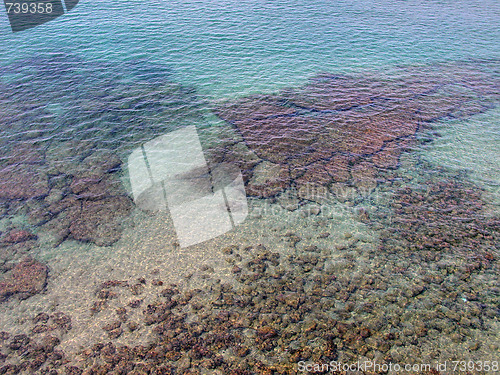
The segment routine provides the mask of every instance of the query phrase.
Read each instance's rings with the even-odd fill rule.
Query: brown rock
[[[373,113],[373,118],[370,117],[370,113],[364,114],[362,118],[357,112],[352,113],[348,112],[341,115],[329,115],[329,135],[334,151],[339,151],[345,154],[352,154],[358,156],[368,155],[378,151],[383,147],[384,142],[393,136],[388,130],[386,125],[380,120],[381,115]]]
[[[6,234],[2,240],[2,242],[11,243],[17,243],[24,242],[30,240],[34,240],[38,237],[32,233],[25,230],[13,229]]]
[[[249,148],[254,151],[257,156],[274,163],[285,163],[287,159],[296,157],[307,152],[307,148],[315,142],[319,131],[324,125],[319,119],[302,117],[274,117],[261,120],[256,120],[248,118],[243,118],[235,123]]]
[[[55,247],[59,245],[68,237],[70,232],[69,227],[71,223],[71,220],[74,216],[69,213],[69,211],[62,212],[51,220],[43,225],[41,230],[45,232],[44,244]]]
[[[280,165],[264,161],[262,163],[255,167],[252,178],[249,182],[247,188],[247,193],[253,196],[268,197],[276,195],[284,190],[288,187],[290,179],[289,177],[288,170]]]
[[[55,312],[51,317],[54,322],[58,328],[60,328],[65,331],[69,331],[72,327],[71,318],[70,316],[61,312]]]
[[[108,150],[99,150],[95,151],[83,160],[82,164],[82,168],[79,169],[79,176],[94,175],[102,175],[113,171],[118,169],[121,165],[121,161],[117,155],[113,152]]]
[[[423,95],[410,102],[409,109],[415,112],[416,116],[423,121],[432,121],[450,115],[453,111],[459,107],[461,101],[461,97],[457,97],[441,95]]]
[[[101,327],[103,330],[107,331],[111,331],[116,329],[120,327],[121,325],[121,321],[116,321],[109,323]]]
[[[70,186],[71,191],[75,194],[77,199],[89,199],[93,200],[102,199],[106,197],[117,196],[122,194],[121,181],[113,175],[105,175],[101,177],[97,176],[74,178]]]
[[[377,153],[372,157],[372,161],[377,167],[382,168],[397,168],[399,162],[399,158],[401,154],[401,148],[398,141],[393,141],[387,143],[381,151]]]
[[[347,77],[324,74],[318,76],[302,87],[285,89],[280,94],[253,96],[220,104],[216,109],[217,115],[235,126],[249,150],[263,161],[272,163],[288,171],[287,182],[274,180],[269,177],[256,184],[252,179],[261,172],[258,165],[252,172],[248,167],[244,174],[251,195],[263,197],[272,196],[283,187],[310,184],[325,185],[331,183],[353,183],[360,192],[369,192],[376,187],[378,168],[398,168],[401,153],[408,150],[408,139],[413,138],[423,121],[431,121],[446,116],[465,116],[483,111],[487,105],[481,95],[495,95],[492,77],[475,69],[463,70],[455,65],[453,69],[461,72],[443,76],[433,71],[403,69],[400,76],[393,78],[372,74]],[[271,186],[271,193],[260,193],[268,181]],[[280,172],[274,172],[274,179],[280,180]]]
[[[377,178],[377,170],[373,164],[369,162],[362,162],[357,164],[351,169],[351,173],[353,180],[354,185],[357,187],[360,192],[367,193],[371,192],[377,185],[376,176]]]
[[[302,185],[310,183],[314,183],[320,185],[327,185],[333,179],[326,167],[326,162],[322,161],[319,161],[307,167],[306,172],[300,177],[295,180],[298,185]]]
[[[332,178],[334,182],[346,182],[350,179],[349,168],[350,170],[349,161],[349,157],[339,154],[334,156],[331,160],[325,163],[325,168]]]
[[[77,199],[74,195],[70,195],[66,197],[65,196],[62,200],[55,202],[53,202],[49,207],[49,211],[54,214],[57,214],[69,208],[76,208],[81,209],[81,201]]]
[[[122,230],[120,221],[124,217],[129,214],[132,207],[132,202],[128,197],[121,196],[107,198],[95,201],[83,201],[82,208],[80,213],[70,225],[70,231],[73,238],[82,241],[91,241],[100,246],[108,246],[119,240]]]
[[[49,321],[50,317],[47,313],[41,312],[43,313],[36,314],[38,315],[33,318],[33,323],[46,323]]]
[[[271,327],[267,326],[263,327],[262,327],[257,330],[257,335],[260,340],[265,340],[278,336],[278,331],[275,329]]]
[[[123,330],[121,327],[110,331],[108,331],[108,335],[111,339],[115,339],[121,336],[122,332],[123,334]]]
[[[49,335],[48,335],[44,337],[43,337],[40,343],[40,347],[47,353],[52,352],[56,346],[60,343],[60,341],[57,337]]]
[[[293,111],[275,98],[267,96],[258,98],[248,98],[232,104],[227,104],[218,109],[218,114],[224,119],[231,122],[237,127],[249,149],[262,159],[280,166],[285,171],[289,172],[284,180],[276,165],[273,175],[274,180],[269,177],[256,184],[252,179],[259,175],[270,164],[259,164],[253,171],[249,184],[250,195],[271,196],[276,194],[276,188],[281,189],[288,184],[288,178],[295,179],[297,184],[312,183],[326,185],[332,180],[336,182],[347,182],[350,178],[351,164],[360,158],[380,152],[386,143],[415,134],[418,128],[418,122],[413,112],[399,108],[382,110],[378,109],[353,109],[340,113],[325,112],[314,116],[310,114]],[[364,89],[356,86],[356,94],[338,107],[337,90],[334,86],[338,83],[350,85],[349,80],[338,81],[327,79],[328,82],[312,82],[306,90],[321,97],[315,99],[320,107],[314,105],[314,99],[306,108],[317,110],[346,109],[351,107],[350,100],[358,107]],[[385,152],[375,158],[380,165],[398,165],[394,161],[398,156],[389,144]],[[364,178],[368,188],[372,190],[374,180]],[[261,194],[263,185],[267,185],[272,193]],[[260,106],[266,115],[258,115]],[[293,93],[291,101],[296,99]],[[249,105],[252,100],[255,105]],[[334,95],[327,97],[321,95]]]
[[[131,322],[127,323],[127,328],[132,332],[136,330],[139,326],[138,323],[134,322]]]
[[[70,186],[70,190],[75,194],[79,194],[87,190],[92,186],[97,184],[101,182],[101,178],[98,176],[93,176],[95,177],[90,177],[74,178]]]
[[[46,284],[48,272],[47,266],[30,258],[28,258],[15,266],[5,278],[0,283],[0,301],[7,299],[10,295],[16,295],[21,299],[25,299],[42,291]]]
[[[7,199],[29,199],[44,196],[48,194],[49,190],[47,177],[34,166],[23,164],[21,165],[10,165],[0,170],[0,198]]]

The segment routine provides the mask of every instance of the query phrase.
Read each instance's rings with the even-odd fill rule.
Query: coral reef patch
[[[5,274],[2,280],[0,280],[0,302],[1,302],[14,295],[20,299],[25,299],[42,291],[46,284],[48,273],[48,269],[46,265],[30,258],[26,258],[25,260],[15,265],[9,273]]]
[[[377,248],[368,249],[361,241],[352,241],[334,264],[330,250],[320,245],[308,247],[305,251],[292,244],[296,251],[287,256],[269,250],[261,244],[240,246],[235,244],[221,250],[221,254],[232,264],[235,283],[230,284],[208,276],[204,289],[193,289],[186,285],[166,284],[152,275],[133,280],[107,280],[98,286],[89,300],[90,313],[98,320],[105,338],[70,356],[59,348],[55,339],[53,348],[65,361],[55,362],[49,354],[36,362],[34,356],[26,356],[19,364],[16,360],[42,332],[52,334],[57,327],[71,328],[71,320],[63,313],[55,322],[62,322],[56,327],[51,321],[57,318],[45,313],[35,316],[31,335],[9,338],[8,332],[1,335],[6,344],[0,353],[6,362],[0,370],[7,374],[37,369],[41,374],[56,370],[72,374],[95,373],[170,373],[199,374],[216,370],[229,374],[296,374],[299,361],[307,363],[353,362],[362,357],[382,364],[402,363],[409,358],[415,362],[455,358],[457,348],[480,357],[493,341],[478,340],[478,331],[482,331],[487,339],[487,326],[497,314],[496,302],[487,298],[494,286],[485,287],[466,270],[459,267],[459,258],[450,259],[437,268],[430,266],[437,262],[433,257],[410,258],[405,254],[395,254],[389,258]],[[499,271],[495,262],[470,271],[481,277]],[[126,341],[138,335],[148,335],[152,339],[147,343],[136,344]],[[201,265],[198,272],[209,275],[214,269]],[[419,272],[415,272],[414,264],[418,261]]]
[[[447,117],[463,117],[483,112],[492,106],[497,98],[495,90],[499,83],[493,76],[483,71],[480,65],[464,64],[459,67],[453,64],[440,66],[402,69],[396,77],[389,78],[379,73],[352,76],[318,75],[302,87],[284,89],[279,93],[253,96],[216,104],[215,112],[218,116],[234,126],[242,137],[244,143],[257,157],[266,162],[265,167],[246,170],[247,192],[251,196],[266,197],[273,196],[291,186],[298,188],[306,182],[326,186],[333,182],[344,183],[354,186],[360,190],[372,190],[378,183],[377,177],[379,170],[397,169],[401,153],[412,148],[417,131],[433,121]],[[261,181],[267,177],[254,176],[268,171],[271,167],[278,171],[268,189],[263,189]],[[291,177],[278,179],[278,175]]]

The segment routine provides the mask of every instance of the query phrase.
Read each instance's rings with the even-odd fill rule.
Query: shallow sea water
[[[479,363],[499,361],[498,272],[500,222],[499,37],[498,2],[436,1],[317,2],[308,5],[295,1],[277,2],[188,1],[115,3],[108,1],[80,3],[71,13],[29,31],[11,34],[6,15],[0,18],[0,371],[8,373],[290,374],[303,372],[300,365],[365,362],[385,364],[449,364],[442,373],[452,373],[452,361],[473,361],[461,372],[480,373]],[[249,216],[227,233],[189,247],[180,247],[179,230],[168,211],[146,209],[135,200],[130,155],[152,140],[195,124],[213,179],[218,166],[229,164],[241,171],[245,184]],[[16,269],[27,257],[39,262],[26,267],[16,274]],[[153,196],[148,204],[157,205],[164,197]]]

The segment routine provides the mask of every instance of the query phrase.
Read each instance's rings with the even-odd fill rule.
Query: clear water
[[[173,281],[181,291],[200,289],[191,304],[205,305],[205,310],[186,303],[186,322],[202,325],[201,344],[212,355],[193,355],[194,340],[172,351],[173,355],[130,360],[139,372],[139,361],[158,368],[164,362],[181,372],[190,367],[204,373],[227,373],[237,367],[253,373],[294,373],[301,359],[309,363],[327,363],[330,359],[348,363],[367,359],[403,364],[469,360],[498,361],[498,243],[490,242],[488,230],[475,239],[477,249],[438,252],[436,258],[401,241],[381,241],[394,226],[390,220],[394,194],[408,185],[418,195],[433,181],[443,179],[462,190],[483,188],[484,214],[478,215],[480,223],[497,220],[500,195],[498,84],[500,53],[500,3],[496,1],[313,1],[140,1],[104,2],[81,1],[70,13],[34,29],[13,34],[4,13],[0,18],[0,134],[2,170],[12,164],[20,144],[41,146],[44,157],[27,163],[50,176],[89,176],[98,165],[84,162],[89,153],[107,161],[106,152],[114,152],[123,164],[110,185],[133,197],[126,160],[134,149],[155,137],[187,125],[197,124],[204,149],[227,152],[241,137],[236,128],[214,115],[223,102],[249,96],[280,93],[282,89],[299,87],[320,73],[367,77],[388,81],[430,69],[457,78],[463,66],[490,74],[497,80],[497,92],[485,95],[488,109],[472,116],[438,119],[419,131],[417,145],[401,158],[400,168],[384,178],[369,198],[360,197],[353,186],[344,187],[347,198],[324,202],[282,195],[272,199],[248,198],[250,212],[246,222],[222,236],[187,249],[179,249],[171,216],[132,207],[118,241],[108,245],[68,238],[58,242],[53,228],[29,218],[41,199],[1,200],[2,271],[8,278],[12,267],[28,255],[45,263],[50,271],[44,290],[24,300],[13,296],[0,303],[0,330],[11,335],[0,342],[1,360],[7,364],[32,363],[33,357],[11,348],[12,336],[27,333],[34,342],[49,334],[54,335],[70,364],[84,368],[93,366],[84,351],[100,352],[93,344],[111,341],[117,346],[160,348],[189,330],[183,325],[176,334],[158,333],[162,321],[145,323],[147,305],[157,303],[160,290]],[[268,266],[254,277],[238,277],[234,267],[251,269],[271,256],[263,254],[262,246],[281,256],[282,270]],[[220,304],[221,282],[234,286],[236,295],[252,295],[254,306],[227,302]],[[37,234],[37,240],[27,248],[4,240],[10,231],[21,228]],[[115,338],[100,327],[116,320],[116,309],[128,310],[122,333]],[[51,179],[51,200],[68,193],[71,181]],[[35,333],[33,318],[42,312],[50,315],[48,331]],[[240,346],[209,340],[226,328]],[[100,287],[106,280],[124,280],[140,287]],[[30,373],[63,366],[46,360],[40,368],[24,367],[22,371]],[[57,323],[57,311],[71,316],[72,329]],[[233,311],[231,327],[224,326],[221,310]],[[360,211],[377,218],[372,226],[359,219]],[[298,293],[310,310],[292,306]],[[329,292],[315,301],[315,287]],[[102,290],[112,290],[114,297],[100,298]],[[131,309],[129,302],[143,300],[141,307]],[[217,365],[214,352],[222,355],[224,365]],[[106,299],[108,305],[96,310],[95,303]],[[115,363],[101,353],[100,363]],[[418,211],[434,225],[428,211]],[[282,299],[272,306],[275,290]],[[139,329],[125,328],[131,322],[137,322]],[[297,211],[284,208],[296,204],[301,206]],[[409,229],[396,226],[396,234]],[[302,329],[301,336],[288,332]],[[162,278],[164,287],[153,283]],[[302,311],[296,320],[293,310]],[[182,315],[179,306],[172,313]]]
[[[196,86],[202,93],[216,98],[272,90],[304,80],[319,71],[350,72],[373,67],[382,68],[403,64],[462,60],[470,58],[495,58],[500,54],[498,23],[499,4],[495,1],[469,2],[465,1],[406,1],[340,2],[318,1],[308,4],[301,2],[236,2],[224,1],[202,2],[173,1],[166,4],[160,1],[146,2],[80,2],[77,10],[27,33],[11,34],[6,17],[1,20],[1,56],[4,65],[21,57],[42,53],[58,53],[77,54],[86,59],[116,63],[143,59],[168,66],[176,81]]]

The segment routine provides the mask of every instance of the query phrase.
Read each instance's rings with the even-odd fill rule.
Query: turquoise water
[[[231,374],[296,374],[299,364],[376,360],[382,363],[430,363],[471,360],[473,374],[483,360],[498,363],[498,294],[500,219],[500,132],[499,121],[500,3],[496,1],[235,1],[81,1],[70,13],[34,29],[12,34],[5,14],[0,12],[0,373],[79,373],[80,369],[122,373],[162,373]],[[137,199],[131,176],[153,182],[154,153],[150,154],[158,137],[195,124],[212,177],[229,182],[223,166],[237,166],[245,183],[248,217],[223,234],[183,249],[175,216],[159,209],[170,190],[156,186]],[[199,194],[208,175],[202,167],[188,172],[190,194]],[[237,189],[225,193],[224,213],[232,202]],[[217,228],[209,214],[202,223]],[[42,360],[35,344],[43,341]]]
[[[308,3],[289,1],[278,2],[186,1],[119,2],[103,1],[98,2],[82,1],[73,11],[54,21],[25,32],[11,34],[5,14],[0,20],[0,53],[2,65],[14,60],[39,53],[60,53],[77,54],[85,59],[114,62],[142,59],[168,65],[176,82],[194,85],[201,93],[215,98],[269,90],[303,81],[319,71],[346,72],[369,68],[385,68],[400,64],[426,63],[475,58],[495,58],[500,56],[498,18],[500,5],[494,0],[474,2],[463,1],[378,1],[340,2],[319,1]]]

